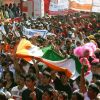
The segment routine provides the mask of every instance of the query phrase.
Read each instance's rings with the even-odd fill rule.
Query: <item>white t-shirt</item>
[[[21,100],[21,96],[23,91],[28,88],[25,86],[20,90],[19,91],[18,86],[16,86],[12,88],[11,93],[13,98],[17,98],[14,100]]]
[[[0,94],[4,94],[8,99],[11,97],[11,93],[8,91],[3,87],[0,89]]]

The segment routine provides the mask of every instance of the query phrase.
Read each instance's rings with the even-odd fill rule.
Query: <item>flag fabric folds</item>
[[[41,30],[33,29],[29,29],[25,27],[23,29],[23,35],[28,36],[26,37],[30,38],[34,36],[40,36],[45,38],[48,32],[47,30]]]
[[[42,62],[46,64],[46,65],[54,70],[58,71],[62,71],[66,73],[67,77],[69,77],[73,79],[75,79],[80,75],[81,69],[81,65],[77,58],[73,56],[72,56],[69,58],[64,58],[58,54],[58,53],[53,50],[52,46],[45,47],[40,49],[40,48],[31,44],[31,42],[25,39],[22,39],[19,44],[17,48],[16,54],[17,56],[22,58],[29,62],[30,63],[32,63],[33,56],[36,60],[37,59]]]

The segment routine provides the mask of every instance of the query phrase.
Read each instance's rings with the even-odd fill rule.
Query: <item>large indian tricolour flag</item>
[[[73,79],[75,79],[80,75],[81,69],[81,65],[77,58],[74,56],[69,57],[71,58],[64,58],[57,53],[57,52],[53,50],[52,46],[45,47],[40,49],[40,48],[31,44],[31,42],[25,39],[22,39],[19,44],[17,48],[16,54],[17,56],[22,58],[29,62],[30,63],[32,63],[32,59],[34,58],[44,63],[49,67],[54,70],[58,71],[62,71],[66,73],[67,77],[69,77]]]

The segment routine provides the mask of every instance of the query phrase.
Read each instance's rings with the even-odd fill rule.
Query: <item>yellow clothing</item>
[[[2,11],[0,11],[0,19],[4,19],[4,16]]]

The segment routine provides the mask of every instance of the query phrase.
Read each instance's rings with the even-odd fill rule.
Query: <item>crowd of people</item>
[[[0,19],[4,19],[7,18],[5,19],[9,18],[13,18],[21,16],[21,13],[20,4],[16,5],[15,3],[13,4],[11,4],[7,5],[9,4],[1,5],[0,8]]]
[[[0,27],[4,27],[0,31],[2,35],[1,34],[0,51],[0,100],[6,100],[10,99],[19,100],[100,100],[100,18],[98,14],[81,12],[73,13],[72,13],[62,16],[48,16],[48,15],[42,18],[39,18],[35,19],[29,18],[23,14],[22,19],[20,22],[15,22],[14,20],[11,22],[2,22],[0,23]],[[51,45],[55,51],[56,52],[61,56],[65,58],[67,58],[71,56],[72,55],[78,58],[82,65],[80,76],[73,80],[67,77],[65,73],[63,72],[59,72],[50,68],[41,62],[33,58],[33,63],[35,64],[31,64],[23,59],[16,56],[16,49],[18,45],[18,44],[22,38],[26,38],[27,40],[31,41],[31,43],[41,48]],[[74,50],[78,47],[82,46],[87,43],[89,43],[91,42],[96,45],[96,50],[92,53],[94,54],[90,55],[91,52],[87,50],[83,52],[83,56],[79,56],[75,55]],[[24,28],[33,29],[44,30],[48,30],[48,32],[53,34],[43,37],[39,35],[37,35],[30,37],[23,35],[24,29]],[[89,62],[90,67],[92,72],[92,78],[91,82],[88,82],[85,78],[85,70],[84,70],[86,66],[88,67],[85,62],[86,58]],[[1,13],[5,11],[6,15],[8,13],[6,12],[12,12],[15,17],[18,15],[14,8],[18,9],[14,6],[16,5],[10,6],[6,5],[4,11],[3,8],[5,7],[2,7]],[[5,15],[7,19],[9,17],[13,18],[9,13],[9,16]],[[81,63],[80,59],[82,58],[84,59]],[[89,16],[84,16],[84,15],[88,15]],[[2,14],[0,16],[3,17]]]

